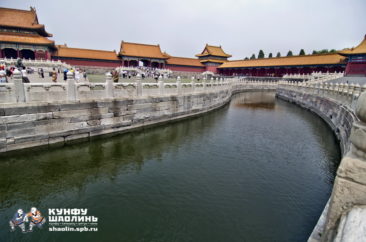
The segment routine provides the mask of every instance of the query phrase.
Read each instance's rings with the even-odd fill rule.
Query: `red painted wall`
[[[313,72],[319,72],[317,71],[325,72],[329,71],[330,72],[340,72],[344,71],[345,67],[343,66],[337,66],[329,68],[320,66],[316,67],[315,67],[304,66],[300,68],[295,67],[291,67],[271,68],[260,68],[244,69],[246,68],[240,69],[222,68],[218,69],[218,72],[224,75],[231,75],[235,74],[235,75],[258,76],[272,76],[281,77],[285,74],[310,74]]]
[[[65,59],[60,59],[61,61],[71,65],[89,66],[93,66],[93,67],[97,66],[104,67],[109,67],[113,68],[121,66],[121,62],[113,62],[101,61],[83,60]],[[52,59],[57,60],[58,60],[57,56]]]
[[[346,67],[345,74],[348,75],[357,75],[366,76],[366,63],[362,62],[360,63],[348,63]]]
[[[211,71],[209,72],[217,73],[218,71],[217,70],[217,66],[206,66],[206,71]]]
[[[174,71],[192,72],[203,72],[205,71],[205,67],[201,67],[195,68],[197,67],[183,66],[167,65],[166,64],[165,68]]]

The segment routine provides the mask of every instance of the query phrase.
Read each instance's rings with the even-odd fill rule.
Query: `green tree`
[[[293,54],[291,50],[289,50],[287,54],[287,56],[293,56]]]
[[[263,59],[265,56],[264,52],[262,51],[264,50],[260,50],[258,54],[258,59]]]
[[[248,56],[247,58],[246,56],[244,60],[249,60]]]
[[[328,53],[333,53],[338,52],[334,49],[332,49],[328,51],[330,52]]]
[[[271,52],[270,54],[269,52],[269,54],[268,58],[272,58],[273,57]]]
[[[313,50],[312,54],[315,55],[313,54],[317,54],[319,53],[315,50]]]
[[[319,50],[315,51],[317,55],[318,54],[325,54],[329,53],[329,50],[327,49],[321,49],[323,50]]]
[[[277,57],[281,57],[281,53],[279,51],[276,56]]]
[[[299,55],[305,55],[305,53],[304,49],[301,49],[299,53]]]
[[[255,54],[251,54],[253,55],[249,58],[252,59],[256,59]]]

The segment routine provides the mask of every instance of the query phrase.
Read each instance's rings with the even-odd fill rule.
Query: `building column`
[[[45,51],[45,56],[46,60],[50,60],[50,56],[48,51]]]
[[[19,49],[17,49],[17,58],[21,58],[21,55],[19,54],[21,54]]]
[[[0,58],[4,58],[3,55],[3,51],[4,50],[0,49]]]

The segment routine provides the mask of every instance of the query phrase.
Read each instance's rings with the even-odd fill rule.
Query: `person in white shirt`
[[[78,82],[80,81],[80,73],[79,69],[76,69],[75,72],[75,81]]]
[[[25,67],[23,67],[23,69],[21,71],[23,83],[29,83],[30,82],[27,76],[27,72]]]

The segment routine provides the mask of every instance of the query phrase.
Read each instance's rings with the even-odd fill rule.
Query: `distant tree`
[[[263,59],[265,56],[264,52],[262,51],[264,50],[260,50],[258,54],[258,59]]]
[[[273,57],[271,52],[270,54],[269,52],[269,54],[268,58],[272,58]]]
[[[305,55],[305,53],[304,49],[301,49],[299,53],[299,55]]]
[[[255,54],[251,54],[253,55],[249,58],[252,59],[256,59]]]
[[[277,57],[281,57],[281,53],[279,51],[276,56]]]
[[[328,53],[333,53],[338,52],[334,49],[332,49],[328,51],[330,52]]]
[[[249,60],[248,56],[247,58],[246,56],[244,60]]]
[[[313,50],[312,54],[315,55],[313,54],[317,54],[319,53],[315,50]]]
[[[289,50],[287,54],[287,56],[293,56],[293,54],[291,50]]]
[[[317,52],[320,54],[324,54],[329,53],[328,49],[323,49]]]

